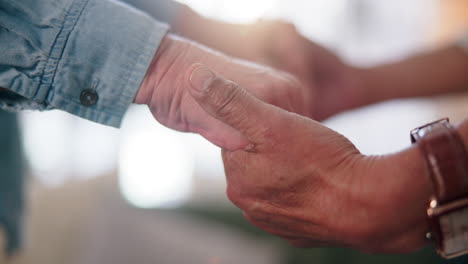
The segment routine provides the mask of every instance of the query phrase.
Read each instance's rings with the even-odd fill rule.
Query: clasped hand
[[[288,240],[294,245],[302,247],[331,246],[348,246],[370,252],[389,252],[394,253],[411,252],[425,244],[425,208],[428,197],[428,186],[421,186],[421,180],[407,175],[414,169],[407,161],[418,155],[417,149],[383,157],[365,157],[345,137],[310,119],[263,102],[235,83],[227,80],[205,67],[198,65],[191,73],[191,94],[201,107],[213,117],[235,129],[247,139],[248,143],[242,150],[236,151],[223,150],[223,157],[228,184],[227,193],[231,201],[244,211],[245,217],[256,226]],[[407,192],[407,186],[419,186],[421,191]]]

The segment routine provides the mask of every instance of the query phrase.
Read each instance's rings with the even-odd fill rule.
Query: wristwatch
[[[468,156],[466,148],[459,134],[446,118],[415,129],[411,133],[412,142],[417,144],[423,155],[428,174],[431,180],[433,189],[433,194],[430,199],[427,213],[431,229],[428,233],[428,238],[432,238],[435,242],[437,251],[443,258],[452,258],[463,255],[468,253]]]

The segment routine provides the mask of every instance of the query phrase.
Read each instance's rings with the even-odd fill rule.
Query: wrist
[[[162,41],[159,47],[148,68],[144,78],[135,98],[133,103],[140,104],[148,104],[151,99],[155,89],[162,80],[171,67],[175,62],[180,54],[185,53],[188,48],[188,44],[176,38],[171,34],[167,34]]]
[[[402,192],[411,193],[410,199],[414,201],[407,205],[402,204],[402,209],[406,207],[409,212],[413,212],[423,217],[424,221],[425,222],[420,224],[426,224],[426,219],[427,217],[426,212],[433,190],[431,179],[428,174],[423,155],[421,151],[417,145],[414,145],[409,148],[399,153],[388,156],[388,166],[392,165],[396,167],[387,177],[395,176],[403,178],[401,180]]]
[[[429,226],[426,212],[432,191],[432,184],[426,170],[422,154],[415,145],[399,153],[382,156],[369,156],[364,158],[360,166],[365,179],[361,180],[368,186],[362,192],[361,198],[370,219],[365,223],[370,226],[368,231],[370,235],[364,241],[364,247],[369,247],[373,251],[395,253],[408,253],[419,249],[427,243],[425,235],[429,230]],[[375,240],[382,240],[380,248],[373,250]]]

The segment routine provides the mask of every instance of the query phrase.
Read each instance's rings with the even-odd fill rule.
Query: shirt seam
[[[89,1],[90,0],[85,0],[81,1],[74,1],[64,18],[61,29],[54,40],[49,51],[49,55],[46,61],[41,77],[38,88],[33,97],[37,100],[41,90],[47,90],[43,99],[44,105],[48,105],[48,99],[50,95],[55,93],[53,86],[58,68],[63,57],[69,38],[81,16]]]

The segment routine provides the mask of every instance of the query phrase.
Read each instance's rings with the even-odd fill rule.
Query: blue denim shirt
[[[0,86],[12,92],[0,92],[0,108],[9,110],[32,109],[60,109],[89,120],[112,126],[119,126],[128,107],[132,103],[148,67],[161,41],[168,29],[167,24],[160,23],[141,11],[123,3],[111,0],[1,0],[0,8]]]

